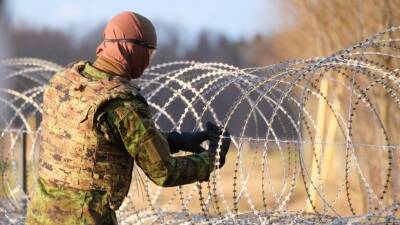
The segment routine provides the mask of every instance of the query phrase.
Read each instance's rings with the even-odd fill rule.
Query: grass
[[[255,209],[263,211],[270,211],[278,209],[280,205],[289,193],[289,189],[293,188],[292,194],[287,202],[287,210],[294,211],[304,210],[308,200],[303,181],[300,175],[296,182],[292,181],[292,176],[294,171],[300,172],[297,153],[292,152],[290,156],[290,169],[284,166],[283,159],[288,160],[289,154],[286,152],[281,154],[275,150],[271,150],[267,157],[264,174],[269,174],[265,178],[263,186],[262,183],[262,154],[259,150],[257,153],[253,150],[244,150],[241,155],[243,164],[239,167],[243,169],[244,178],[247,183],[247,194],[242,191],[243,183],[242,179],[239,174],[235,175],[240,178],[236,180],[236,194],[237,208],[240,213],[252,212],[252,206],[248,203],[249,197]],[[148,209],[151,205],[155,208],[164,208],[168,206],[167,211],[181,211],[182,207],[181,194],[183,199],[187,199],[191,195],[190,201],[184,203],[189,211],[195,213],[201,213],[201,210],[198,190],[193,191],[194,185],[186,185],[182,187],[181,193],[175,188],[162,188],[163,193],[155,202],[149,203],[146,199],[146,194],[132,185],[132,198],[130,204],[134,204],[135,209]],[[323,186],[325,197],[329,202],[335,202],[331,209],[322,203],[322,198],[317,196],[316,208],[321,213],[323,209],[327,209],[326,213],[332,215],[339,214],[343,216],[348,216],[352,215],[349,209],[345,189],[338,193],[339,188],[344,186],[343,174],[336,172],[337,177],[328,177]],[[227,163],[221,170],[222,182],[217,183],[217,188],[222,190],[227,205],[233,211],[234,195],[233,189],[235,173],[235,163],[237,155],[237,151],[230,151],[227,157]],[[349,190],[353,206],[357,213],[362,213],[364,209],[364,205],[363,194],[360,189],[357,175],[350,176]],[[146,189],[153,195],[160,189],[151,183]],[[201,183],[203,197],[206,198],[209,190],[207,183]],[[219,207],[222,212],[226,212],[225,205],[222,201],[223,199],[218,195],[217,199]],[[216,204],[210,204],[209,209],[212,213],[216,213]],[[289,174],[289,176],[284,177],[284,173]],[[213,189],[213,185],[211,181],[211,190]],[[298,168],[295,170],[295,164]],[[238,194],[241,198],[237,198]],[[265,197],[263,200],[263,193]]]

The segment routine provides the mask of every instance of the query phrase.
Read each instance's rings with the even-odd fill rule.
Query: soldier
[[[174,132],[163,134],[156,129],[150,115],[147,103],[130,80],[141,76],[156,48],[156,34],[152,23],[141,15],[130,12],[123,12],[112,19],[107,25],[104,32],[104,40],[97,49],[97,58],[93,64],[89,62],[79,62],[54,75],[44,92],[42,132],[42,147],[39,159],[39,177],[32,198],[29,203],[26,224],[52,225],[57,224],[79,225],[88,224],[102,225],[117,224],[115,212],[120,206],[128,191],[131,180],[132,169],[134,161],[155,184],[165,187],[182,185],[200,181],[207,181],[215,163],[223,167],[230,142],[229,138],[220,139],[221,136],[229,136],[228,132],[221,134],[222,128],[207,122],[207,130],[193,133],[180,133]],[[181,150],[192,152],[189,156],[175,157],[170,154]],[[209,139],[209,148],[206,152],[200,144]],[[220,147],[220,158],[216,158],[216,149]]]

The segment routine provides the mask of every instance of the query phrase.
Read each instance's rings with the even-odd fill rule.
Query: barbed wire
[[[323,223],[341,224],[366,222],[373,223],[400,222],[399,211],[399,155],[400,97],[399,58],[400,27],[394,27],[381,32],[361,42],[326,57],[291,61],[265,67],[241,68],[221,63],[205,63],[189,61],[171,62],[153,66],[137,81],[154,114],[154,120],[158,128],[163,130],[192,131],[204,129],[205,122],[210,121],[221,125],[232,133],[232,150],[223,169],[218,169],[218,159],[209,182],[164,189],[156,186],[136,167],[133,172],[133,182],[128,196],[117,213],[120,224],[174,224],[191,223],[208,224],[241,223],[245,224],[294,223],[308,224]],[[9,84],[0,88],[0,126],[2,150],[0,157],[0,195],[0,213],[4,218],[4,223],[22,224],[28,197],[19,183],[11,180],[21,180],[19,164],[21,159],[20,151],[24,138],[28,138],[28,160],[34,172],[40,148],[40,126],[42,95],[45,86],[53,73],[60,71],[62,67],[49,61],[29,58],[2,60],[0,64],[5,72],[1,77],[2,84]],[[371,163],[379,160],[379,167]]]

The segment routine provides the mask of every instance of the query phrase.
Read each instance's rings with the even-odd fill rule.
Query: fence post
[[[25,194],[29,194],[27,192],[27,178],[28,180],[27,173],[27,147],[28,149],[27,142],[28,144],[27,137],[27,131],[24,131],[22,134],[22,153],[21,157],[22,163],[22,189]]]

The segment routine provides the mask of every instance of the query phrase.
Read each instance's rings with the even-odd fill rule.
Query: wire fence
[[[183,224],[206,224],[241,223],[245,224],[284,223],[304,224],[327,223],[337,224],[358,223],[400,223],[399,208],[400,192],[399,167],[400,86],[399,67],[389,67],[386,62],[390,60],[394,66],[399,60],[400,27],[394,27],[381,32],[357,44],[326,57],[292,61],[270,66],[243,69],[221,63],[173,62],[153,66],[137,81],[154,114],[154,121],[160,130],[193,131],[203,129],[206,121],[212,121],[231,131],[233,143],[226,164],[221,170],[216,164],[209,182],[199,183],[172,188],[157,188],[136,166],[133,171],[133,181],[128,196],[117,213],[120,224]],[[40,149],[40,129],[42,93],[52,74],[62,70],[62,66],[43,60],[28,58],[1,60],[2,70],[0,95],[1,109],[0,117],[1,139],[0,171],[2,180],[0,184],[0,224],[23,224],[26,205],[37,177],[36,170]]]

